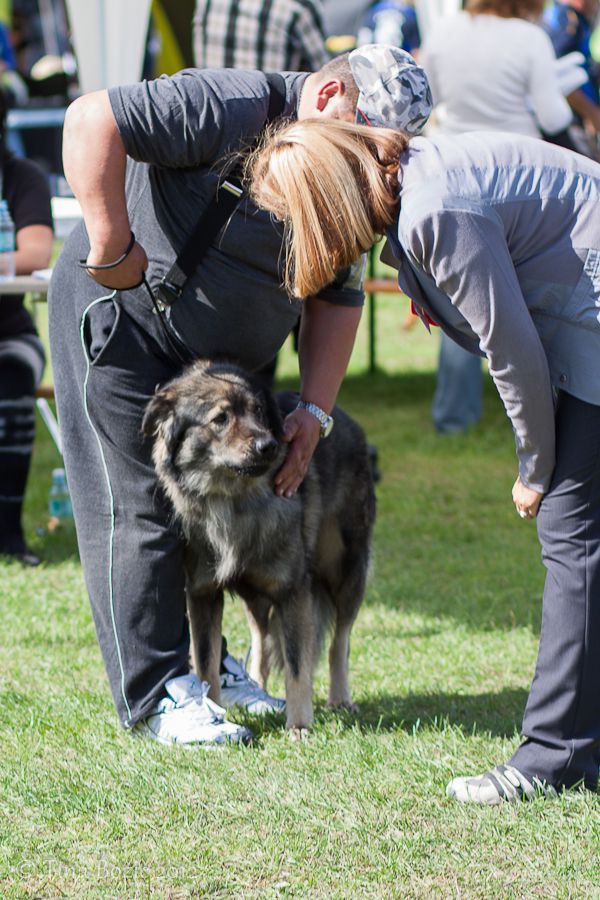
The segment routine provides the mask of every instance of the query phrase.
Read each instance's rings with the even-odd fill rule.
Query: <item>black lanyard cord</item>
[[[144,273],[141,282],[145,287],[150,297],[154,312],[159,320],[162,330],[171,349],[183,365],[188,365],[194,358],[189,348],[185,348],[187,356],[183,354],[180,348],[184,346],[170,328],[164,313],[164,307],[156,297]]]

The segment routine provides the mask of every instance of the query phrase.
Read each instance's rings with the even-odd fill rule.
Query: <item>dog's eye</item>
[[[227,412],[223,411],[215,416],[211,421],[211,424],[219,428],[223,427],[227,424],[229,420],[229,416]]]

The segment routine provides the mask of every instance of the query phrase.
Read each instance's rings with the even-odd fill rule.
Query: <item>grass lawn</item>
[[[34,572],[2,562],[0,617],[0,897],[5,898],[259,898],[600,897],[600,798],[582,794],[495,809],[467,809],[445,798],[445,786],[451,775],[478,771],[505,760],[515,745],[536,654],[543,575],[534,526],[517,518],[509,495],[517,471],[511,429],[491,385],[486,390],[484,421],[467,436],[437,438],[429,421],[437,342],[420,327],[401,332],[406,306],[400,299],[382,298],[378,312],[380,372],[366,376],[366,335],[363,331],[340,399],[378,445],[382,471],[372,577],[353,635],[350,672],[361,714],[357,719],[326,710],[326,665],[320,665],[316,684],[317,720],[313,735],[303,743],[290,742],[278,720],[248,721],[259,737],[254,747],[192,752],[131,739],[117,724],[97,644],[72,533],[45,533],[47,494],[57,455],[40,423],[26,510],[27,534],[46,562]],[[249,639],[240,606],[232,601],[226,606],[226,629],[233,653],[243,656]],[[286,386],[293,384],[295,360],[288,350],[279,369]]]

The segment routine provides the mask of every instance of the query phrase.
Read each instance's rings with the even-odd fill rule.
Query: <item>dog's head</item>
[[[261,387],[256,380],[237,366],[228,362],[200,360],[189,367],[183,374],[160,389],[148,405],[143,422],[143,433],[154,438],[153,457],[159,477],[172,495],[175,487],[186,494],[205,495],[219,493],[231,494],[244,489],[242,483],[249,484],[279,468],[285,454],[285,446],[281,440],[283,430],[282,419],[273,396]]]

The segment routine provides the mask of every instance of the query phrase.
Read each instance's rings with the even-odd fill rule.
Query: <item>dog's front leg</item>
[[[209,697],[217,703],[220,703],[220,670],[222,646],[222,623],[224,600],[222,590],[204,591],[194,591],[188,588],[187,603],[193,663],[198,677],[210,684]]]
[[[286,729],[302,729],[311,727],[313,723],[313,676],[317,655],[318,614],[308,582],[298,591],[294,591],[278,605],[278,613],[281,649],[283,657],[286,688]]]

